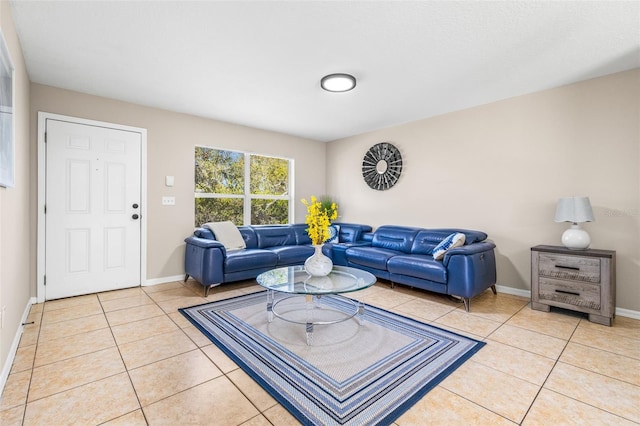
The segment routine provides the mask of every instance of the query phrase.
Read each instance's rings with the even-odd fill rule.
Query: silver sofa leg
[[[450,298],[454,300],[459,300],[461,299],[464,304],[465,310],[467,312],[469,312],[470,308],[470,298],[467,298],[450,295]],[[496,285],[492,285],[491,288],[494,295],[497,295]]]
[[[214,283],[216,284],[207,285],[209,286],[204,286],[204,297],[208,297],[210,289],[214,287],[216,287],[220,285],[222,283]]]

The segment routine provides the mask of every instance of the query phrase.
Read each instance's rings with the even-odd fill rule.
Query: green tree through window
[[[289,222],[291,201],[289,187],[291,161],[287,159],[195,146],[195,225],[199,226],[208,222],[229,220],[237,225],[254,224],[277,224]]]

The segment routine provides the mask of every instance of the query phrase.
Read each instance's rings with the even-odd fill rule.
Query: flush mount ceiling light
[[[353,89],[356,85],[356,80],[354,76],[348,74],[340,73],[331,74],[324,76],[321,80],[321,87],[325,90],[331,92],[345,92]]]

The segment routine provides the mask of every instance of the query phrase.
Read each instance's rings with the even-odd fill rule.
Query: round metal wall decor
[[[385,143],[379,143],[371,147],[367,152],[364,157],[362,165],[362,172],[365,182],[372,188],[378,190],[386,190],[392,187],[396,184],[400,177],[402,169],[402,157],[399,150],[392,144],[384,142]]]

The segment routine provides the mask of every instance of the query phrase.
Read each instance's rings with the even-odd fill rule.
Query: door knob
[[[136,220],[139,218],[139,215],[137,214],[133,214],[132,217],[135,221]]]
[[[132,208],[136,209],[140,206],[136,203],[134,203],[132,206]]]

